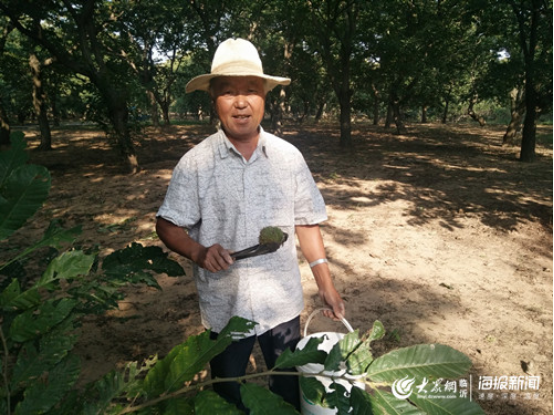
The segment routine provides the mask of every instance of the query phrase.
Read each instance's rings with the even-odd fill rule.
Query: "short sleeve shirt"
[[[221,130],[207,138],[183,156],[174,170],[165,199],[157,214],[176,225],[187,229],[191,237],[205,247],[218,243],[233,252],[258,244],[260,230],[267,226],[277,226],[289,235],[283,246],[273,253],[236,261],[228,270],[212,273],[195,265],[193,271],[198,292],[202,322],[205,327],[219,333],[233,316],[239,316],[259,323],[254,330],[258,335],[299,315],[304,304],[294,233],[294,225],[310,225],[319,223],[327,219],[324,202],[305,161],[298,149],[291,144],[261,129],[258,146],[249,160],[244,159]]]

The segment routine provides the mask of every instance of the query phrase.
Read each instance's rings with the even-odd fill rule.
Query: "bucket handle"
[[[333,311],[329,308],[318,308],[313,311],[308,318],[305,325],[304,332],[304,337],[308,337],[307,336],[308,327],[312,319],[317,313],[328,310],[329,311]],[[341,321],[349,332],[354,332],[354,330],[347,320],[343,317]]]

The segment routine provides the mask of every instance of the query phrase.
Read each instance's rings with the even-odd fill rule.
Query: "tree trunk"
[[[350,96],[349,89],[345,91],[341,91],[339,98],[340,108],[340,147],[352,147],[351,122],[351,113]]]
[[[422,105],[421,110],[421,122],[422,124],[426,124],[428,122],[427,115],[427,107],[426,105]]]
[[[1,101],[0,104],[0,146],[8,146],[11,144],[10,140],[11,128],[6,114],[3,106]]]
[[[135,174],[139,171],[139,167],[134,145],[133,145],[128,126],[128,111],[126,106],[111,107],[110,114],[114,128],[115,137],[120,155],[131,174]]]
[[[543,9],[544,4],[537,0],[535,0],[530,3],[531,10],[523,10],[517,7],[515,2],[512,3],[512,7],[518,21],[521,48],[523,52],[525,65],[525,88],[524,92],[525,112],[525,117],[523,127],[520,157],[520,161],[527,162],[533,162],[535,158],[536,135],[537,97],[537,92],[535,88],[535,55],[537,51],[539,23],[541,18],[541,13],[549,12]],[[527,33],[525,27],[529,28]],[[519,3],[523,7],[524,3]]]
[[[11,129],[8,117],[4,107],[2,97],[0,97],[0,146],[9,146],[11,143],[10,139]],[[0,36],[0,54],[3,54],[5,49],[5,45],[9,34],[15,27],[11,22],[3,26],[3,30]]]
[[[51,103],[52,119],[54,128],[55,127],[59,127],[61,123],[61,117],[58,109],[57,102],[57,96],[55,92],[54,95],[50,94]],[[53,91],[57,91],[57,86],[55,86]]]
[[[154,90],[155,103],[156,101],[162,113],[162,117],[164,125],[169,126],[171,123],[169,114],[170,100],[170,94],[169,90],[164,91],[166,92],[160,93],[156,93]]]
[[[379,121],[379,111],[380,95],[379,91],[373,83],[372,87],[373,95],[373,125],[378,125]]]
[[[172,123],[171,122],[169,114],[169,108],[170,104],[168,101],[164,100],[162,105],[160,105],[160,107],[162,111],[162,116],[164,124],[164,125],[168,126]]]
[[[401,110],[400,101],[397,95],[393,92],[390,96],[390,101],[389,106],[392,111],[392,116],[394,120],[397,130],[397,134],[406,134],[407,130],[404,124],[403,118]]]
[[[272,131],[274,135],[281,136],[283,132],[282,127],[283,113],[284,115],[285,110],[286,92],[284,88],[280,88],[279,96],[273,107],[272,120]]]
[[[148,101],[150,105],[150,115],[152,124],[155,128],[159,126],[159,118],[157,101],[154,92],[150,90],[146,91]]]
[[[393,105],[393,107],[394,119],[397,130],[397,134],[401,135],[407,133],[407,129],[405,126],[402,115],[400,105],[397,101]]]
[[[449,105],[451,98],[452,86],[451,84],[445,98],[445,105],[441,121],[442,124],[447,124],[448,120],[448,117]]]
[[[117,148],[124,164],[128,169],[131,174],[135,174],[140,170],[136,153],[130,134],[128,122],[127,94],[124,86],[118,87],[111,82],[109,78],[109,74],[105,77],[98,77],[95,82],[105,100],[111,122],[114,129],[115,140],[117,144]]]
[[[33,105],[38,121],[41,134],[41,142],[38,148],[43,151],[47,151],[52,150],[52,141],[50,128],[47,115],[46,97],[42,83],[42,77],[41,64],[35,53],[30,53],[29,63],[31,70],[33,86],[32,96],[33,100]]]
[[[319,103],[318,108],[316,112],[315,119],[315,121],[316,123],[320,121],[325,111],[326,106],[326,102],[323,100]]]
[[[448,119],[449,103],[450,102],[449,97],[446,100],[444,109],[441,121],[442,124],[447,124]]]
[[[532,76],[533,76],[531,69],[528,66],[527,71],[525,89],[525,117],[523,127],[520,157],[520,161],[527,162],[533,162],[535,159],[536,133],[536,127],[535,123],[536,117],[536,108],[537,104],[536,93]]]
[[[471,118],[479,123],[481,127],[485,126],[486,122],[483,117],[474,112],[474,104],[475,104],[477,100],[477,96],[473,95],[470,100],[467,112],[468,114]]]
[[[525,105],[523,89],[521,88],[515,88],[510,92],[511,112],[511,119],[506,131],[503,137],[502,145],[514,144],[515,137],[519,132],[521,128],[521,121],[525,112]]]
[[[390,128],[394,117],[393,112],[393,108],[392,104],[389,103],[387,106],[387,113],[385,123],[385,127],[386,129]]]

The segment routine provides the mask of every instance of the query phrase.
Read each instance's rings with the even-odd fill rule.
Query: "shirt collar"
[[[230,154],[232,152],[240,156],[240,153],[230,141],[222,129],[219,129],[218,132],[219,136],[218,145],[220,156],[222,158],[227,158]],[[266,133],[260,125],[260,134],[258,143],[256,151],[261,150],[261,152],[266,158],[268,157],[267,144]]]

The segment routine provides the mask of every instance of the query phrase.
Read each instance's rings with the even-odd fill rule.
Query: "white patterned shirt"
[[[234,315],[258,322],[254,333],[259,335],[299,315],[304,307],[300,273],[297,260],[294,225],[314,225],[327,219],[324,202],[305,161],[299,150],[291,144],[264,131],[260,128],[260,139],[256,149],[248,161],[239,153],[221,130],[207,138],[183,156],[174,170],[165,199],[156,215],[188,230],[190,237],[207,247],[217,243],[229,250],[236,251],[258,244],[259,231],[266,226],[277,226],[289,235],[283,246],[273,253],[236,261],[228,270],[212,273],[195,265],[193,271],[198,292],[202,322],[205,327],[219,333]]]

